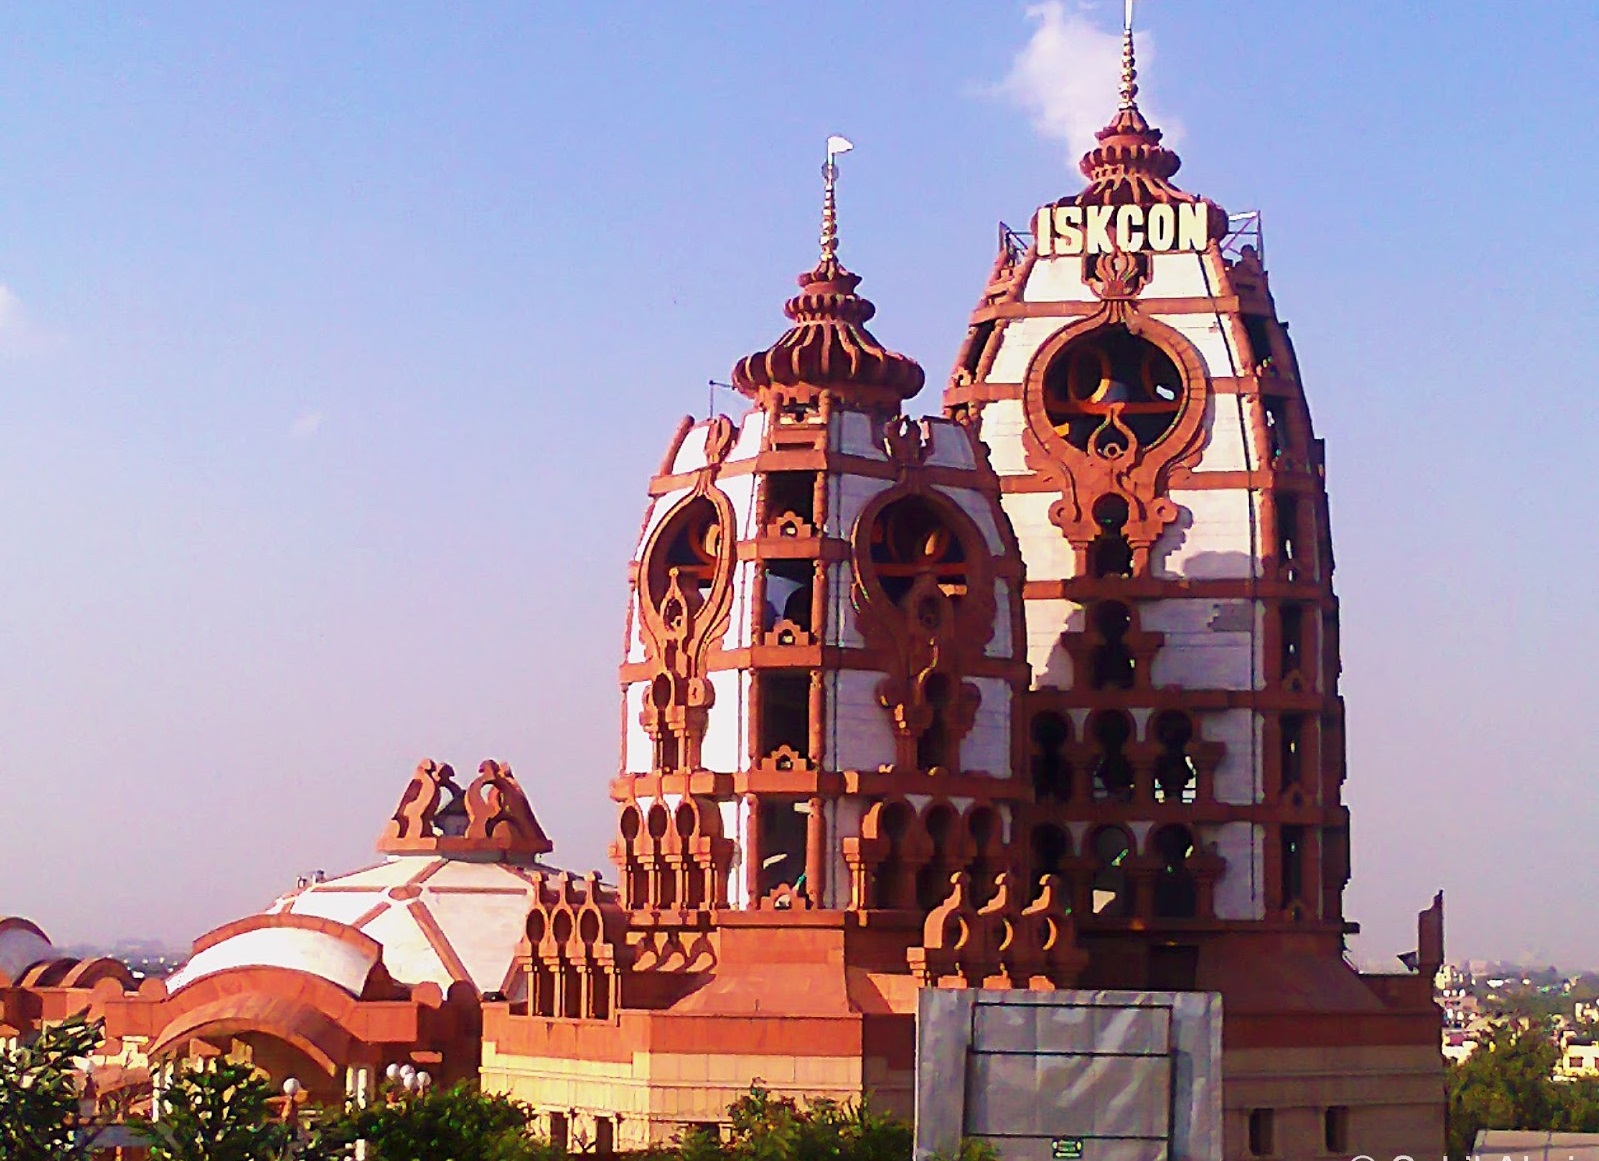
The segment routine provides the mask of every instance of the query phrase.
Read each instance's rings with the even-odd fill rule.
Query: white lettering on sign
[[[1202,252],[1211,244],[1209,206],[1202,202],[1176,204],[1100,206],[1058,205],[1039,208],[1033,226],[1039,256],[1073,256],[1118,252],[1169,251]]]

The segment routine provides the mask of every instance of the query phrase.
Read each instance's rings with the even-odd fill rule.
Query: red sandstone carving
[[[949,878],[951,890],[946,900],[926,916],[921,943],[906,953],[910,970],[923,986],[1051,989],[1073,986],[1089,957],[1075,946],[1072,920],[1061,904],[1059,880],[1046,876],[1039,896],[1024,905],[1018,896],[1014,877],[1007,871],[997,875],[989,901],[978,905],[972,894],[970,878],[959,871]]]
[[[536,820],[520,786],[509,767],[489,759],[480,766],[480,774],[463,794],[449,765],[426,759],[419,764],[379,842],[378,850],[390,853],[444,852],[452,854],[491,853],[502,858],[531,858],[551,852],[553,845]]]

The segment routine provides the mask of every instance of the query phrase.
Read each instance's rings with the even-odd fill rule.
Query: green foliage
[[[941,1152],[936,1152],[931,1155],[931,1161],[1000,1161],[1000,1156],[996,1148],[985,1141],[969,1138],[963,1138],[956,1154],[952,1157]]]
[[[88,1055],[101,1040],[98,1026],[79,1016],[48,1027],[12,1052],[0,1051],[0,1157],[12,1161],[54,1161],[75,1156],[74,1140],[79,1123],[79,1097],[81,1085],[73,1063]]]
[[[321,1112],[314,1127],[283,1122],[274,1087],[249,1065],[218,1060],[205,1067],[179,1070],[161,1095],[160,1117],[129,1122],[150,1140],[150,1161],[333,1161],[349,1157],[354,1141],[366,1140],[370,1161],[562,1161],[568,1154],[530,1135],[531,1109],[504,1096],[484,1094],[471,1084],[413,1093],[391,1088],[368,1108]],[[816,1099],[802,1107],[793,1099],[774,1095],[758,1082],[728,1110],[732,1128],[724,1141],[716,1129],[686,1133],[674,1146],[632,1155],[631,1161],[909,1161],[913,1146],[910,1126],[865,1104]],[[53,1027],[14,1053],[0,1054],[0,1157],[7,1161],[68,1161],[78,1156],[79,1083],[74,1065],[99,1042],[99,1028],[77,1019]],[[967,1140],[952,1161],[998,1161],[991,1147]]]
[[[872,1110],[868,1103],[841,1103],[824,1099],[811,1100],[803,1109],[791,1098],[773,1096],[758,1080],[729,1110],[732,1131],[725,1144],[708,1133],[688,1134],[680,1142],[681,1161],[714,1161],[719,1158],[735,1161],[908,1161],[912,1151],[912,1133],[908,1124]]]
[[[273,1161],[292,1158],[319,1159],[325,1156],[316,1137],[285,1123],[272,1107],[273,1087],[249,1065],[218,1059],[206,1068],[192,1067],[179,1070],[161,1096],[159,1119],[132,1122],[151,1140],[150,1161]]]
[[[1448,1066],[1448,1151],[1452,1158],[1467,1158],[1480,1129],[1516,1129],[1565,1132],[1599,1132],[1599,1080],[1554,1080],[1553,1073],[1561,1054],[1545,1029],[1535,1027],[1521,1030],[1502,1030],[1463,1062]]]
[[[539,1161],[562,1154],[528,1135],[531,1112],[526,1106],[501,1095],[484,1094],[465,1081],[451,1088],[411,1094],[392,1088],[377,1102],[336,1119],[325,1128],[325,1139],[330,1145],[349,1144],[360,1138],[369,1142],[372,1161],[519,1161]]]

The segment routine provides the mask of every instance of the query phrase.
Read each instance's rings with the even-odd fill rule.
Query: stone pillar
[[[745,834],[744,865],[746,881],[746,909],[756,909],[760,901],[759,885],[761,868],[760,815],[760,801],[757,795],[746,795],[747,815]]]
[[[807,818],[806,868],[806,894],[813,908],[825,906],[827,852],[825,816],[823,812],[824,800],[817,795],[809,799],[809,812]]]

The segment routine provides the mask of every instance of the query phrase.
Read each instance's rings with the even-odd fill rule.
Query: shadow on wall
[[[1194,522],[1193,511],[1179,505],[1177,518],[1164,531],[1153,547],[1151,554],[1151,573],[1159,579],[1229,579],[1248,578],[1255,572],[1251,553],[1238,551],[1198,551],[1184,557],[1183,550],[1187,545]]]

